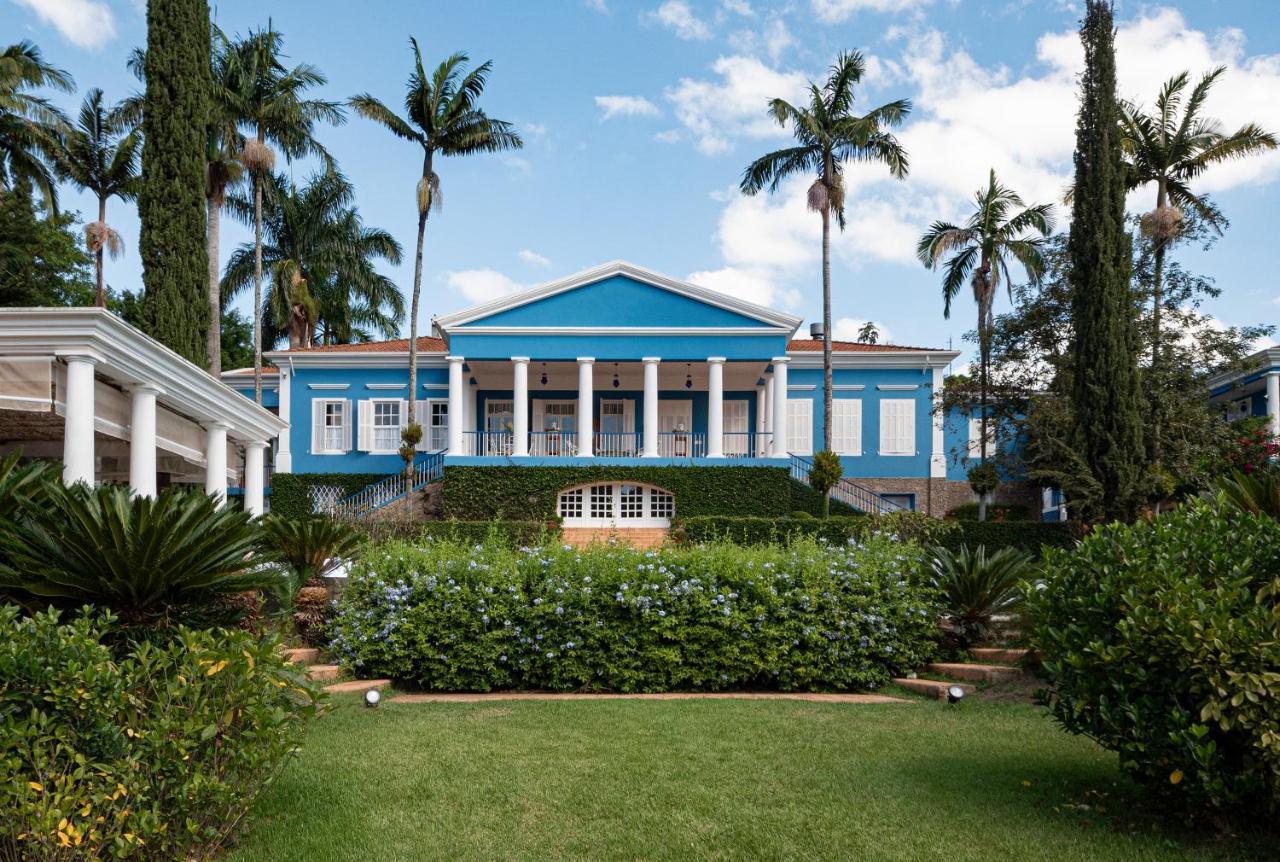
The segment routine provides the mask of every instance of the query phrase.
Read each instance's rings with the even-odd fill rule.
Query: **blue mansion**
[[[396,475],[404,467],[399,455],[401,429],[412,420],[422,425],[420,480],[426,484],[448,466],[760,466],[785,467],[803,481],[811,454],[828,446],[842,458],[846,482],[834,496],[864,510],[912,509],[939,515],[974,498],[966,481],[976,423],[932,409],[956,351],[851,342],[833,342],[833,440],[822,440],[822,340],[795,338],[802,319],[621,262],[614,262],[433,320],[433,336],[419,338],[417,390],[409,393],[407,339],[268,352],[263,404],[290,424],[273,449],[275,473]],[[642,491],[646,515],[670,514],[672,502],[657,489]],[[223,380],[252,398],[251,370],[224,373]],[[576,513],[572,496],[560,515]]]

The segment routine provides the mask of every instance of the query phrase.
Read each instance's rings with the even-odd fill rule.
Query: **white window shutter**
[[[323,441],[325,415],[325,402],[320,399],[312,399],[311,404],[311,453],[317,453],[324,450]]]
[[[968,421],[968,457],[973,458],[980,458],[982,453],[981,424],[981,419],[972,417]]]
[[[832,449],[836,454],[855,456],[861,455],[861,399],[842,399],[833,399],[833,442]]]
[[[795,398],[787,400],[787,451],[792,454],[803,455],[812,454],[812,400],[808,398]]]
[[[880,453],[884,455],[915,455],[915,401],[911,399],[881,399],[880,404]]]
[[[900,414],[900,440],[899,444],[903,453],[912,455],[916,454],[915,435],[915,423],[916,403],[914,399],[903,399],[899,408]]]
[[[372,444],[372,433],[373,413],[372,402],[368,399],[360,399],[358,403],[358,418],[359,424],[358,447],[359,451],[370,451]]]
[[[352,432],[351,401],[348,399],[342,399],[341,404],[342,442],[341,447],[341,451],[348,452],[352,450]]]
[[[430,436],[431,432],[430,421],[429,403],[424,400],[416,400],[414,403],[414,421],[421,428],[422,436],[416,447],[417,451],[427,451],[430,447]]]

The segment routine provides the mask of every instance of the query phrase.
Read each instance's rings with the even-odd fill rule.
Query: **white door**
[[[659,410],[659,455],[665,457],[690,457],[695,455],[692,431],[692,400],[660,400],[658,404]]]
[[[577,402],[572,400],[562,401],[534,399],[534,428],[538,431],[532,437],[530,451],[533,456],[570,456],[576,453],[575,439]]]
[[[513,409],[513,400],[494,400],[486,399],[486,428],[484,454],[494,456],[508,456],[512,453]]]
[[[748,423],[748,402],[743,400],[724,400],[723,407],[724,454],[731,456],[745,456],[749,454]]]

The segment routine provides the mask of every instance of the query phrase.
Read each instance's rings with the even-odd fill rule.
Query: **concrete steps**
[[[363,692],[371,689],[384,690],[390,686],[390,680],[383,679],[375,680],[350,680],[333,683],[324,687],[325,692],[334,693]]]
[[[894,678],[892,683],[910,691],[944,700],[947,698],[947,689],[953,685],[959,685],[965,692],[966,696],[973,694],[975,690],[974,686],[970,684],[936,680],[913,678]]]
[[[1013,665],[1022,661],[1028,654],[1029,650],[1018,648],[974,648],[969,651],[981,662],[989,662],[995,664],[1006,664]]]
[[[283,650],[285,657],[291,662],[299,664],[312,664],[317,662],[319,658],[319,650],[314,648],[292,648]]]
[[[1020,668],[1005,665],[969,663],[932,663],[927,665],[925,669],[930,672],[962,680],[981,682],[997,682],[1021,675]]]
[[[312,664],[307,669],[307,678],[313,681],[335,681],[339,679],[340,673],[340,669],[338,665],[328,664]]]

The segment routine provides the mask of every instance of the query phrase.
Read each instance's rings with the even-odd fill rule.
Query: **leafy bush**
[[[296,519],[268,516],[262,524],[267,546],[295,572],[300,585],[312,579],[325,577],[345,561],[356,557],[364,543],[364,537],[349,525],[329,518],[315,517]]]
[[[818,494],[812,487],[805,483],[793,478],[789,480],[790,492],[789,514],[794,516],[799,512],[805,513],[800,516],[820,516],[823,510],[823,495]],[[827,499],[828,513],[838,515],[856,515],[864,513],[841,501],[834,499]],[[780,512],[777,514],[782,515],[787,513]]]
[[[278,473],[273,473],[270,499],[272,515],[284,518],[305,518],[313,515],[311,488],[318,486],[337,486],[341,497],[349,496],[371,484],[387,478],[388,473],[339,473],[331,474],[309,473]]]
[[[1246,511],[1264,515],[1276,520],[1280,520],[1280,470],[1256,470],[1250,474],[1235,472],[1220,480],[1217,484],[1218,491],[1226,502]]]
[[[822,505],[821,516],[825,518],[830,514],[830,490],[838,484],[843,474],[843,470],[839,457],[829,450],[823,450],[814,454],[809,476],[809,483],[822,498]]]
[[[1148,522],[1102,527],[1070,553],[1056,550],[1046,555],[1045,588],[1028,592],[1035,619],[1034,636],[1050,686],[1043,700],[1068,731],[1084,734],[1119,754],[1122,768],[1161,793],[1183,799],[1194,808],[1276,809],[1280,798],[1280,523],[1224,504],[1195,501]]]
[[[625,692],[760,687],[788,690],[873,688],[929,659],[937,627],[933,590],[914,577],[923,562],[919,547],[872,535],[862,545],[824,546],[810,539],[784,547],[744,548],[726,544],[645,552],[622,546],[599,546],[580,551],[558,546],[513,549],[497,541],[478,546],[440,540],[421,546],[391,541],[372,550],[356,568],[339,605],[332,650],[352,672],[386,676],[428,689],[481,691],[508,687]]]
[[[511,518],[539,520],[555,517],[559,492],[568,487],[598,481],[630,481],[654,485],[672,492],[677,512],[683,516],[730,515],[780,516],[791,510],[789,472],[785,467],[623,466],[602,465],[554,467],[456,466],[445,466],[443,481],[443,505],[445,518],[476,521]]]
[[[201,606],[217,596],[268,587],[278,579],[278,572],[257,566],[250,558],[261,540],[261,532],[248,513],[221,506],[202,492],[169,487],[154,498],[132,496],[125,487],[106,485],[91,487],[80,484],[46,494],[40,506],[29,506],[0,533],[0,592],[66,607],[89,603],[110,609],[129,623],[157,624],[177,612],[199,614]]]
[[[206,858],[225,842],[301,738],[306,721],[316,713],[318,692],[281,654],[278,642],[238,632],[182,630],[164,646],[142,643],[120,658],[102,641],[111,633],[110,617],[92,617],[87,610],[63,625],[54,611],[23,618],[13,606],[0,607],[0,858],[52,860],[123,858],[175,859]]]
[[[963,520],[952,522],[955,529],[941,534],[937,542],[948,549],[956,550],[962,546],[984,546],[989,550],[1012,548],[1027,552],[1037,559],[1041,557],[1045,548],[1058,548],[1069,549],[1075,546],[1081,534],[1081,524],[1071,522],[1011,521],[972,521]]]
[[[987,507],[986,515],[988,521],[1026,521],[1028,517],[1028,507],[1022,504],[996,503],[992,502]],[[975,502],[958,505],[948,512],[948,518],[964,521],[978,522],[979,504]]]
[[[352,524],[372,540],[399,539],[422,542],[432,539],[447,539],[472,544],[482,543],[492,536],[514,547],[539,544],[545,539],[559,534],[558,518],[546,521],[466,521],[448,520],[407,523],[402,521],[357,521]]]
[[[894,535],[904,540],[913,540],[928,543],[939,541],[957,529],[955,525],[937,520],[921,513],[895,512],[877,516],[865,515],[833,516],[820,520],[807,513],[775,518],[718,516],[689,517],[678,519],[673,526],[673,535],[680,543],[693,544],[706,542],[727,541],[743,545],[786,543],[798,538],[817,538],[832,544],[844,544],[852,540],[859,541],[876,532]]]
[[[943,606],[962,648],[988,637],[992,632],[993,617],[1013,614],[1023,602],[1022,586],[1033,574],[1032,557],[1025,552],[1012,548],[1002,548],[990,553],[982,546],[972,549],[963,544],[957,552],[940,547],[934,549],[932,565],[935,583],[941,592]]]

